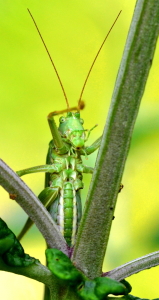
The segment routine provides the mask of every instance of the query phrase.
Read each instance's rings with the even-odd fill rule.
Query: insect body
[[[46,172],[45,188],[38,196],[40,200],[46,207],[49,211],[53,219],[56,223],[61,233],[64,237],[68,245],[71,246],[75,243],[75,238],[81,217],[81,210],[82,212],[81,204],[80,191],[83,187],[82,176],[83,173],[93,173],[93,168],[85,166],[82,162],[81,155],[86,157],[95,151],[99,146],[101,142],[101,138],[97,139],[91,146],[85,146],[85,142],[88,140],[90,133],[97,125],[95,125],[91,130],[85,130],[83,127],[83,121],[80,117],[80,111],[85,106],[82,100],[82,95],[92,68],[103,46],[106,39],[120,14],[120,12],[115,20],[94,59],[83,86],[78,103],[78,107],[70,108],[68,102],[61,80],[44,41],[32,15],[28,9],[28,11],[37,29],[44,46],[50,59],[58,78],[66,100],[67,106],[67,110],[51,112],[48,116],[48,120],[53,140],[52,139],[49,145],[49,149],[46,162],[46,165],[38,166],[16,172],[20,176],[31,173],[42,172]],[[32,224],[32,222],[29,218],[26,224],[19,236],[19,240],[22,237]],[[62,116],[59,121],[59,127],[58,129],[53,117],[64,112],[68,112],[66,117]],[[86,135],[86,131],[88,131],[87,137]]]
[[[70,246],[74,244],[76,232],[81,218],[82,209],[81,206],[81,202],[79,190],[83,188],[82,173],[93,173],[93,168],[85,166],[82,162],[81,155],[88,155],[95,151],[99,147],[100,139],[90,148],[85,146],[85,141],[87,140],[84,128],[83,127],[83,121],[80,117],[80,112],[73,113],[68,111],[66,118],[62,117],[60,119],[59,131],[62,138],[60,148],[57,147],[56,140],[53,133],[53,140],[51,141],[47,158],[48,163],[54,164],[58,169],[58,173],[51,174],[47,174],[46,181],[46,186],[51,183],[50,187],[56,188],[56,192],[58,193],[56,201],[50,206],[50,212],[54,220],[58,225],[60,230],[67,242]],[[50,126],[52,133],[52,121],[50,118],[49,121]]]
[[[68,245],[71,246],[74,244],[78,226],[81,218],[82,211],[81,204],[80,191],[83,187],[82,176],[83,173],[93,173],[93,168],[83,165],[81,157],[82,155],[86,156],[94,152],[100,145],[101,137],[95,143],[90,146],[86,147],[85,144],[89,136],[90,132],[94,127],[88,131],[87,138],[83,125],[83,121],[80,117],[80,112],[68,112],[66,117],[60,117],[60,124],[58,130],[53,117],[56,113],[49,114],[48,119],[53,139],[50,143],[47,158],[47,164],[19,171],[16,173],[20,176],[31,173],[40,172],[46,172],[46,176],[45,189],[40,193],[39,198],[49,211],[53,219],[56,223],[61,233],[64,237]],[[32,223],[31,224],[31,219],[21,234],[20,237],[22,237],[24,233]]]

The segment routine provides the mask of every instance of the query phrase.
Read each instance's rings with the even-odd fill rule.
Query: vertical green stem
[[[107,245],[119,188],[130,144],[132,133],[139,108],[140,103],[144,90],[153,58],[159,31],[159,1],[153,0],[138,0],[136,6],[121,64],[117,78],[106,125],[104,131],[101,145],[96,164],[96,168],[92,180],[83,217],[79,228],[77,240],[73,256],[73,260],[77,267],[83,270],[86,275],[93,278],[101,275],[103,261]]]

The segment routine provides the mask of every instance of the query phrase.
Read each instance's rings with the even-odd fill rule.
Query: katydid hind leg
[[[20,241],[23,237],[33,224],[33,221],[29,218],[28,218],[24,226],[21,231],[17,237],[18,240]]]
[[[82,216],[82,208],[81,197],[79,189],[76,193],[77,207],[77,217],[78,227]]]
[[[41,202],[46,208],[47,209],[48,209],[57,197],[58,195],[58,190],[59,188],[46,187],[39,195],[38,197]]]
[[[42,204],[47,208],[50,206],[57,197],[58,193],[58,189],[55,189],[48,187],[46,188],[40,193],[38,197]],[[19,239],[17,240],[21,240],[23,237],[33,224],[33,221],[29,218],[28,218],[23,228],[17,238]]]
[[[50,203],[51,203],[56,199],[58,191],[55,189],[51,189],[49,188],[50,174],[46,172],[45,175],[45,189],[40,193],[38,197],[44,206],[48,207]],[[33,224],[33,222],[29,217],[17,238],[18,238],[20,241],[23,237]],[[53,143],[53,141],[52,140],[49,144],[49,148],[46,161],[47,167],[51,162],[51,154]],[[24,170],[16,172],[20,174],[17,175],[23,176],[22,175],[30,173],[30,170],[35,170],[36,173],[37,169],[36,167],[27,169]]]
[[[53,144],[53,140],[51,140],[49,144],[48,152],[46,158],[46,164],[51,164],[52,162],[51,156],[52,152]],[[50,173],[47,173],[46,171],[45,176],[45,188],[49,186],[50,178]]]

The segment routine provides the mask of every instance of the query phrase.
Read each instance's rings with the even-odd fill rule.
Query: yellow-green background
[[[135,4],[135,0],[83,0],[38,1],[2,0],[0,4],[0,119],[1,123],[0,132],[0,157],[15,170],[45,163],[45,159],[48,143],[51,137],[46,117],[49,112],[66,108],[65,101],[53,69],[31,19],[26,9],[29,8],[34,16],[53,58],[62,80],[71,105],[76,105],[83,83],[91,63],[99,47],[120,9],[124,10],[106,43],[98,59],[88,82],[83,98],[86,104],[86,108],[81,114],[85,122],[85,128],[90,128],[98,122],[99,126],[92,133],[88,143],[91,143],[101,135],[108,110],[113,89],[118,69]],[[115,214],[116,218],[113,223],[110,241],[103,270],[106,271],[135,258],[157,250],[159,245],[159,190],[158,186],[159,176],[159,144],[158,140],[159,118],[159,96],[158,51],[156,53],[135,128],[134,134],[123,178],[124,189],[120,195]],[[38,300],[42,299],[43,285],[28,278],[0,272],[0,296],[6,300],[23,299]],[[129,282],[133,284],[132,294],[141,297],[150,299],[159,297],[159,268],[155,268],[130,277]],[[0,191],[1,207],[1,216],[17,235],[27,216],[14,201],[10,201],[7,194],[1,187]],[[38,230],[34,227],[27,235],[22,242],[26,252],[44,262],[44,254],[45,244]],[[44,174],[33,174],[24,178],[27,183],[37,195],[43,188]],[[85,199],[89,183],[86,179],[91,177],[87,174],[84,178],[86,188],[82,198]],[[89,158],[88,164],[94,165],[95,156]]]

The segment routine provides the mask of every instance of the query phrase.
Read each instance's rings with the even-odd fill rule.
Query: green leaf
[[[60,279],[68,282],[67,283],[67,284],[76,286],[84,280],[82,275],[74,266],[70,260],[64,253],[59,250],[55,249],[48,249],[45,251],[46,255],[46,256],[48,267],[52,273]]]
[[[110,294],[117,295],[124,295],[128,294],[128,291],[125,285],[119,282],[107,277],[99,277],[94,280],[96,282],[95,291],[96,295],[100,298],[98,299],[104,299],[102,298]]]
[[[86,280],[84,286],[79,289],[78,292],[79,296],[84,300],[101,300],[105,299],[106,296],[110,294],[119,295],[126,295],[131,289],[130,285],[124,280],[123,279],[123,283],[116,281],[110,278],[104,277],[98,277],[91,281],[92,280]]]
[[[85,281],[85,283],[83,287],[78,290],[78,293],[81,298],[81,299],[86,300],[99,300],[99,299],[96,295],[94,291],[96,284],[96,282],[94,281],[89,280],[91,281]]]
[[[0,256],[1,254],[3,260],[7,265],[15,267],[25,267],[30,265],[37,261],[35,258],[31,257],[27,254],[24,253],[24,250],[20,243],[17,239],[13,232],[9,229],[6,223],[0,218]]]
[[[15,241],[15,237],[13,233],[10,231],[5,222],[1,219],[0,220],[0,255],[4,254],[7,251],[12,247]]]
[[[123,279],[123,283],[119,282],[107,277],[98,277],[93,280],[89,280],[80,273],[74,266],[68,257],[62,252],[56,249],[46,249],[46,255],[48,267],[52,273],[60,279],[66,281],[68,286],[73,286],[76,288],[77,292],[81,299],[86,300],[103,300],[108,294],[121,295],[126,295],[131,289],[130,285],[125,281]]]

